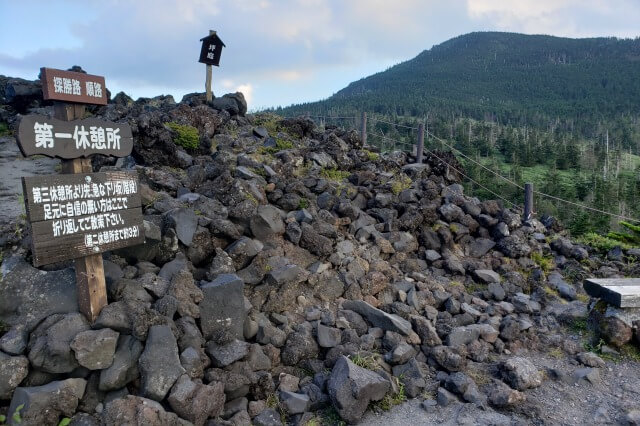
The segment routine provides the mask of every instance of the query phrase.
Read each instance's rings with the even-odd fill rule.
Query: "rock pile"
[[[126,120],[134,127],[134,157],[123,160],[95,159],[94,168],[130,167],[139,173],[143,197],[146,243],[104,256],[109,302],[93,325],[77,312],[72,273],[62,264],[41,272],[29,266],[27,245],[8,239],[1,286],[0,317],[9,327],[0,338],[0,398],[10,414],[20,405],[23,424],[55,424],[63,416],[72,417],[72,424],[206,425],[308,423],[320,412],[332,409],[347,422],[356,424],[368,407],[430,395],[442,405],[460,400],[497,409],[522,403],[529,388],[540,386],[544,377],[525,359],[508,356],[524,348],[557,344],[544,337],[561,323],[586,316],[587,306],[579,297],[582,290],[532,260],[532,252],[549,259],[555,268],[586,275],[585,258],[602,277],[621,273],[628,265],[596,257],[589,249],[554,235],[537,219],[522,223],[519,213],[494,201],[483,201],[464,195],[463,187],[445,165],[428,156],[424,164],[412,164],[406,153],[377,154],[363,147],[357,132],[331,127],[322,130],[306,119],[281,119],[270,115],[244,116],[247,107],[240,94],[228,96],[209,107],[199,94],[189,95],[179,104],[167,97],[133,101],[119,93],[112,103],[94,112],[111,120]],[[200,147],[188,151],[174,143],[175,135],[167,121],[197,128]],[[469,365],[497,365],[490,381],[481,381],[470,372]]]

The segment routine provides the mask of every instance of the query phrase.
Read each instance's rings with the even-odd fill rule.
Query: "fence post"
[[[523,220],[526,221],[532,219],[533,205],[533,183],[525,183],[524,206],[524,211]]]
[[[363,111],[361,115],[361,139],[363,144],[363,148],[367,146],[367,117],[366,112]]]
[[[421,164],[423,160],[424,139],[425,131],[425,127],[424,122],[420,122],[419,124],[418,133],[418,137],[416,153],[416,163]]]

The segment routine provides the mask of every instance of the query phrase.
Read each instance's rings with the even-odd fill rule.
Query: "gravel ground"
[[[539,388],[524,391],[528,399],[513,411],[495,411],[490,408],[482,409],[473,404],[461,403],[452,404],[446,407],[435,407],[428,412],[421,407],[422,398],[413,399],[384,413],[367,412],[360,424],[373,426],[459,425],[623,425],[628,424],[625,419],[627,411],[640,409],[640,363],[629,360],[615,362],[606,360],[606,367],[597,369],[601,378],[593,384],[585,380],[581,380],[576,383],[572,379],[575,371],[584,367],[571,357],[558,359],[546,353],[534,353],[530,352],[517,354],[527,358],[541,370],[546,372],[547,378]],[[560,378],[551,378],[553,371],[560,372]]]

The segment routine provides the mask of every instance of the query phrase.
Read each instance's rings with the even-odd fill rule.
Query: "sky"
[[[40,67],[65,69],[78,64],[89,73],[105,76],[107,86],[114,94],[123,91],[134,98],[171,94],[178,102],[185,93],[204,91],[205,65],[198,62],[202,36],[214,29],[225,44],[219,67],[213,67],[213,91],[216,96],[235,91],[243,92],[252,110],[324,99],[354,81],[414,57],[422,51],[456,36],[475,31],[503,31],[571,37],[613,36],[623,38],[640,37],[640,0],[135,0],[90,0],[74,1],[52,0],[0,0],[0,74],[36,80]]]

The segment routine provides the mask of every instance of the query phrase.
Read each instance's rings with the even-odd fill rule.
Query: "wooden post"
[[[206,92],[206,99],[207,103],[211,102],[212,100],[212,65],[208,64],[206,66],[206,80],[205,84]],[[216,32],[212,30],[209,30],[209,35],[214,35]]]
[[[361,115],[361,139],[363,144],[363,148],[367,146],[367,117],[366,112],[363,111]]]
[[[78,303],[79,309],[87,318],[92,324],[98,316],[102,308],[107,305],[107,297],[102,254],[95,254],[81,258],[75,260],[76,282],[78,297]],[[81,104],[62,103],[56,102],[54,108],[54,117],[61,120],[70,121],[83,118],[85,110],[85,105]],[[85,173],[92,173],[91,161],[90,158],[77,158],[75,159],[62,161],[62,173],[68,174]]]
[[[420,124],[419,122],[418,134],[418,138],[416,154],[416,163],[421,164],[423,160],[424,140],[425,130],[425,126],[423,122],[421,122]]]
[[[525,190],[524,207],[524,211],[523,220],[526,221],[532,219],[533,205],[533,183],[525,183]]]

